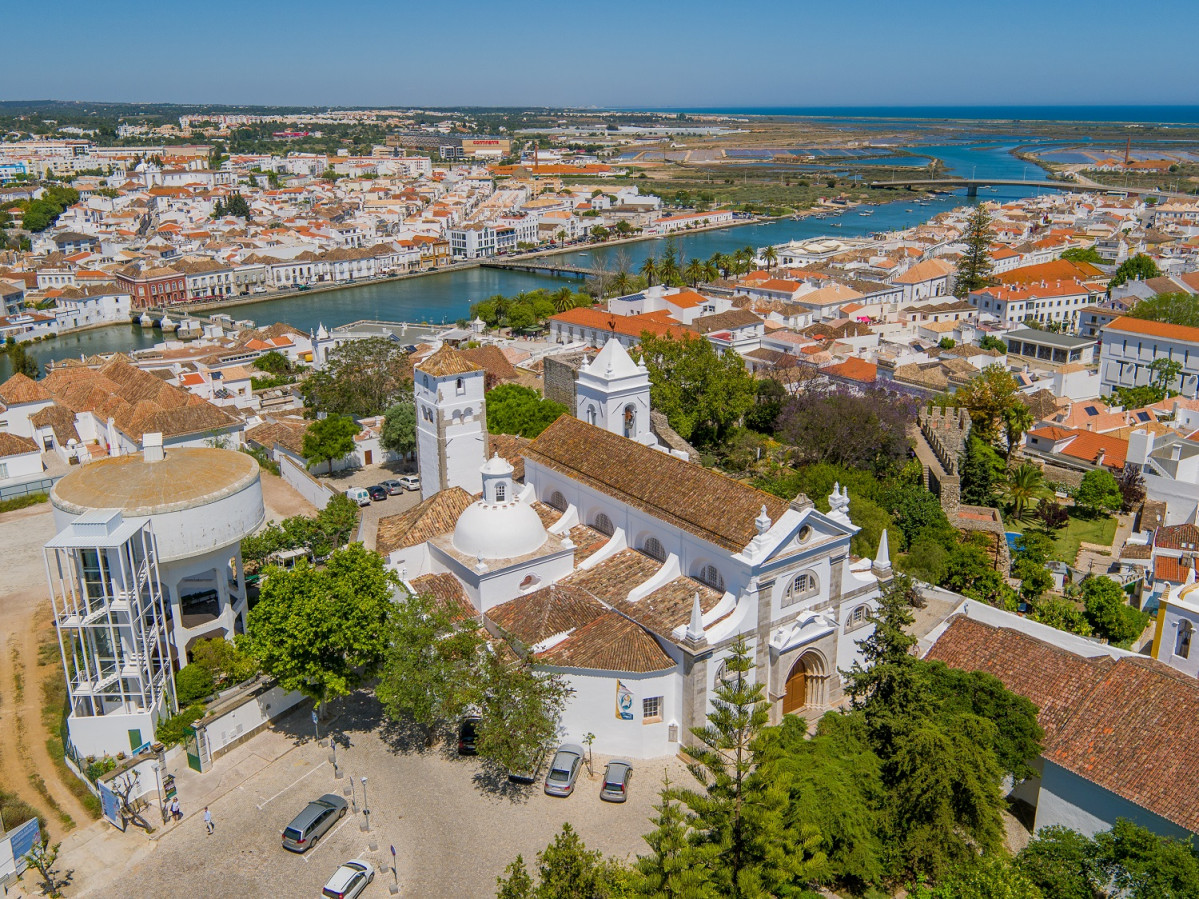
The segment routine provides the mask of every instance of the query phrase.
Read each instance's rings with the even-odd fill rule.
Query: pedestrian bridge
[[[1070,181],[990,178],[943,177],[939,178],[916,178],[869,182],[868,187],[881,189],[898,188],[909,188],[917,190],[948,190],[966,188],[968,198],[977,196],[980,187],[1031,187],[1082,193],[1121,193],[1135,195],[1153,194],[1165,197],[1183,197],[1188,195],[1158,190],[1153,188],[1122,187],[1089,183],[1079,183]]]

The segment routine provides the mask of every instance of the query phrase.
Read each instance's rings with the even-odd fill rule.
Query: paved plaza
[[[401,895],[425,897],[489,897],[495,894],[496,878],[519,852],[530,862],[568,820],[590,848],[624,859],[646,850],[643,840],[665,771],[678,784],[691,779],[677,758],[637,762],[628,803],[603,803],[598,796],[605,758],[596,755],[592,779],[584,769],[572,798],[545,797],[540,784],[518,788],[477,760],[458,758],[451,744],[424,750],[413,736],[383,720],[377,703],[363,692],[339,705],[330,724],[339,740],[336,777],[330,755],[328,727],[322,726],[320,743],[315,742],[308,704],[217,761],[212,771],[200,775],[185,768],[182,757],[173,763],[185,819],[147,838],[135,829],[124,835],[101,822],[65,844],[66,866],[76,869],[76,896],[194,896],[240,899],[263,895],[316,896],[335,868],[347,859],[364,858],[380,871],[364,896],[386,896],[397,879]],[[308,801],[328,791],[344,795],[353,805],[343,820],[302,857],[281,848],[280,831]],[[216,833],[207,836],[201,816],[205,803],[212,809]],[[365,830],[363,775],[370,812],[370,832]],[[397,877],[391,873],[391,846],[396,847]]]

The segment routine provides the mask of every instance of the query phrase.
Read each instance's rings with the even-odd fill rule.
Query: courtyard
[[[372,695],[362,691],[336,704],[331,721],[321,723],[319,743],[314,737],[309,703],[283,718],[276,726],[237,747],[203,775],[188,770],[182,755],[167,766],[177,777],[184,820],[148,837],[132,827],[125,835],[100,822],[92,841],[79,839],[64,849],[64,866],[75,869],[75,896],[203,894],[207,898],[260,896],[268,883],[273,896],[315,896],[338,865],[355,857],[370,861],[379,872],[364,896],[389,896],[389,885],[398,882],[400,895],[428,897],[493,897],[497,878],[519,852],[532,867],[536,855],[569,821],[589,847],[626,860],[647,849],[644,840],[665,772],[679,785],[692,780],[678,758],[636,761],[629,801],[619,805],[598,799],[605,757],[595,756],[592,777],[584,766],[573,796],[562,800],[543,795],[541,781],[529,786],[515,785],[474,758],[459,758],[452,742],[425,749],[421,740],[384,719]],[[279,833],[307,802],[327,792],[342,795],[352,804],[345,817],[302,856],[282,849]],[[216,833],[207,836],[202,818],[205,803],[212,811]],[[335,771],[330,752],[330,734],[338,740]],[[371,830],[365,830],[363,777]],[[396,875],[391,874],[392,846],[396,854]]]

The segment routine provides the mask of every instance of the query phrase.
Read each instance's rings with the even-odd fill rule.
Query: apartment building
[[[1101,383],[1105,394],[1115,388],[1147,385],[1154,381],[1156,373],[1151,367],[1156,360],[1164,359],[1179,363],[1181,371],[1168,387],[1194,399],[1199,389],[1199,328],[1182,326],[1121,316],[1102,328],[1100,364]]]

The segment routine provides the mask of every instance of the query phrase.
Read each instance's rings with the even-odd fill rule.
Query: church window
[[[567,503],[563,494],[559,491],[555,490],[550,496],[547,503],[549,506],[560,511],[565,511],[567,507]]]
[[[797,536],[798,542],[802,543],[807,541],[812,536],[812,529],[810,525],[805,525],[800,528]]]
[[[587,409],[587,422],[594,426],[597,422],[597,416],[595,406],[589,405]]]
[[[423,416],[427,422],[431,422],[434,420],[431,408],[428,406],[422,406],[422,410]]]
[[[613,523],[609,516],[601,512],[595,516],[591,525],[593,529],[606,536],[613,535],[615,528]]]
[[[1192,624],[1188,621],[1182,621],[1179,625],[1176,642],[1175,655],[1183,659],[1189,658],[1189,651],[1193,630]]]
[[[818,581],[814,572],[806,571],[794,576],[789,583],[782,602],[784,608],[813,595],[818,591]]]
[[[725,588],[725,582],[723,577],[717,568],[714,565],[708,564],[703,566],[696,578],[702,583],[712,588],[723,592]]]
[[[423,375],[422,378],[423,382],[423,386],[427,389],[429,388],[429,379],[427,375]]]
[[[662,544],[656,537],[650,537],[645,542],[642,548],[643,553],[660,562],[665,561],[666,557],[666,551]]]
[[[628,438],[633,438],[636,433],[636,411],[633,404],[629,404],[624,407],[623,418],[624,437]]]
[[[643,720],[648,723],[661,720],[662,714],[662,703],[663,697],[648,697],[643,699]]]
[[[458,378],[456,382],[456,395],[462,395],[466,392],[465,389],[465,382],[463,378]]]
[[[496,485],[495,490],[495,498],[497,503],[502,503],[506,501],[506,485],[502,483]]]

